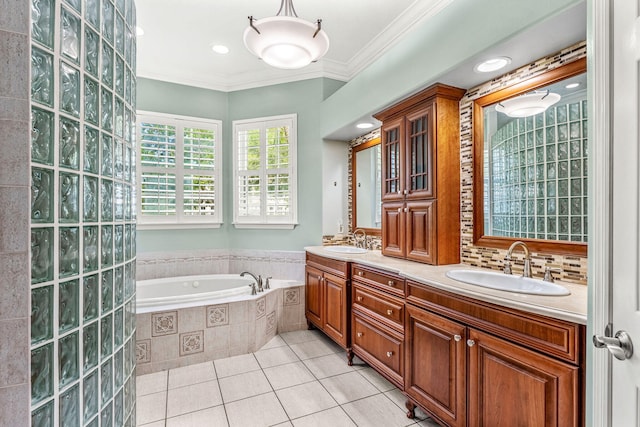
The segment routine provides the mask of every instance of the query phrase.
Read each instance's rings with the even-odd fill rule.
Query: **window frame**
[[[233,143],[233,224],[235,228],[260,229],[293,229],[298,223],[297,164],[297,114],[289,114],[232,121]],[[254,129],[260,129],[260,154],[261,160],[266,157],[266,134],[265,130],[269,127],[284,126],[289,126],[288,158],[289,162],[287,170],[289,177],[289,206],[290,214],[285,218],[281,218],[267,215],[266,210],[262,211],[260,216],[244,217],[239,216],[239,178],[240,174],[239,165],[239,142],[238,133],[243,130]],[[266,183],[267,168],[265,163],[261,161],[259,170],[261,181]],[[266,185],[261,188],[261,200],[266,198]]]
[[[138,110],[136,114],[136,200],[137,228],[142,230],[147,229],[177,229],[200,228],[220,228],[223,222],[224,215],[223,204],[223,162],[223,128],[221,120],[178,115]],[[142,171],[158,172],[162,170],[175,173],[176,191],[175,189],[176,215],[143,215],[142,210]],[[175,157],[175,168],[142,166],[141,159],[142,140],[141,135],[142,123],[149,123],[176,127]],[[215,136],[214,145],[214,155],[215,161],[213,170],[186,168],[184,164],[184,128],[199,128],[213,131]],[[214,215],[185,215],[184,196],[185,190],[184,176],[188,174],[198,174],[212,176],[214,180]]]

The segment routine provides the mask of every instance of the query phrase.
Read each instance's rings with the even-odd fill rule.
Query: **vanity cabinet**
[[[407,282],[405,391],[410,417],[416,404],[423,408],[448,426],[583,426],[583,407],[584,385],[581,378],[584,371],[584,327],[570,323],[492,305],[434,289],[418,283]]]
[[[404,382],[403,378],[405,361],[404,350],[404,332],[405,306],[404,302],[405,282],[403,278],[392,274],[357,264],[352,264],[352,308],[351,312],[352,330],[352,347],[354,353],[402,390]]]
[[[440,84],[436,84],[373,116],[383,122],[381,129],[382,171],[382,254],[435,265],[459,262],[460,213],[459,208],[460,185],[459,122],[459,101],[464,94],[465,90]]]
[[[305,298],[305,314],[310,327],[314,326],[321,330],[328,336],[345,349],[350,357],[349,310],[350,305],[349,284],[349,262],[335,260],[307,253],[305,272],[306,279]]]

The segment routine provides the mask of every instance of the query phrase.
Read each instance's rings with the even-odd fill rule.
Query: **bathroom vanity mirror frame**
[[[358,225],[357,221],[358,203],[358,191],[357,168],[357,154],[365,150],[371,149],[376,146],[380,147],[381,139],[378,137],[353,147],[352,151],[351,168],[352,180],[351,184],[352,188],[352,207],[351,226],[351,230],[361,229],[368,235],[381,236],[381,228],[363,227]],[[379,202],[381,205],[381,200]]]
[[[484,169],[483,165],[484,147],[484,108],[499,102],[566,79],[587,72],[586,57],[570,63],[479,98],[473,102],[473,171],[474,178],[473,182],[474,202],[474,245],[482,247],[489,247],[506,249],[516,240],[525,241],[531,251],[569,255],[582,256],[587,256],[587,243],[556,240],[547,240],[527,238],[494,236],[485,235],[484,226]]]

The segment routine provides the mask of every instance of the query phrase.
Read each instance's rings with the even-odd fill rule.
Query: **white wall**
[[[322,164],[323,165],[322,182],[322,211],[323,224],[322,231],[323,235],[333,235],[338,233],[338,222],[341,221],[344,227],[345,234],[348,229],[348,144],[340,141],[330,141],[324,140]]]

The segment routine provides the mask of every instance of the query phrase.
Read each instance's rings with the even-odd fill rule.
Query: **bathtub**
[[[251,296],[251,284],[256,281],[249,276],[242,277],[234,274],[215,274],[217,275],[185,276],[159,279],[141,280],[136,282],[136,308],[139,313],[197,306],[242,299]]]
[[[256,351],[278,332],[307,328],[304,313],[304,282],[292,280],[270,280],[271,289],[251,295],[251,285],[255,280],[249,276],[241,277],[237,274],[218,274],[202,276],[186,276],[136,281],[136,349],[137,371],[139,375]]]

